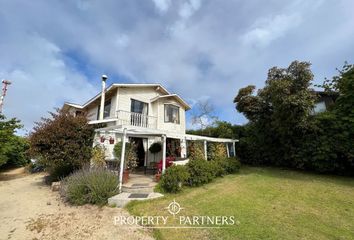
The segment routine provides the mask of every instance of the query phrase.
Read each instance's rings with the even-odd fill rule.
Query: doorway
[[[135,144],[136,148],[136,152],[138,160],[137,164],[137,168],[141,168],[144,167],[145,163],[145,151],[146,153],[144,146],[144,139],[142,138],[131,137],[130,140],[131,142]]]

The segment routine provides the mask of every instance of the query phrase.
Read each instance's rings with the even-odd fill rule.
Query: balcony
[[[89,124],[107,123],[111,122],[115,122],[116,125],[127,125],[146,128],[155,129],[157,128],[157,117],[147,115],[139,113],[132,112],[121,110],[117,110],[115,116],[111,117],[107,117],[102,120],[93,120],[89,121]]]
[[[157,117],[147,115],[139,113],[132,112],[121,110],[116,111],[117,120],[118,118],[117,123],[119,125],[129,125],[133,126],[140,127],[155,129],[157,128]]]

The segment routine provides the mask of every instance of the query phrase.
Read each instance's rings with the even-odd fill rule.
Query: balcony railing
[[[139,113],[125,111],[123,110],[117,110],[116,115],[118,120],[118,124],[125,125],[137,126],[138,127],[151,128],[156,129],[157,127],[157,117],[147,115]]]

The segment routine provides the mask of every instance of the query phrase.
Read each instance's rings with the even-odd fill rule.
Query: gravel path
[[[101,208],[94,206],[88,205],[77,207],[68,206],[60,200],[57,192],[52,192],[49,187],[43,184],[43,174],[36,174],[28,175],[23,173],[23,168],[5,172],[0,173],[0,239],[73,239],[84,240],[97,239],[112,239],[116,240],[121,239],[152,239],[152,233],[147,230],[140,227],[136,228],[129,228],[122,226],[115,226],[113,222],[114,216],[126,215],[130,215],[123,209],[105,207]]]

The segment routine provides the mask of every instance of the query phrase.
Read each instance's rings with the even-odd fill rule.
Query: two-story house
[[[166,155],[173,155],[180,159],[187,158],[187,141],[196,140],[204,141],[205,158],[207,149],[206,141],[219,142],[223,142],[227,145],[228,155],[235,155],[235,142],[238,140],[213,138],[186,134],[186,113],[191,107],[179,95],[170,93],[169,91],[159,84],[113,84],[106,88],[105,83],[107,76],[102,76],[102,92],[92,98],[82,105],[70,103],[65,103],[63,107],[67,109],[73,114],[79,114],[84,113],[88,116],[89,124],[95,124],[97,127],[94,141],[94,145],[100,144],[105,146],[107,160],[115,158],[113,151],[114,144],[125,139],[125,142],[133,140],[136,144],[139,161],[137,166],[148,166],[152,163],[160,160],[165,159]],[[160,141],[163,146],[163,150],[159,153],[155,155],[148,150],[152,143]],[[163,171],[165,167],[163,163]]]

